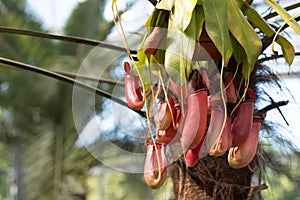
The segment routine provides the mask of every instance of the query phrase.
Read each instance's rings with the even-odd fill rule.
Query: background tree
[[[9,124],[9,128],[5,131],[1,128],[1,136],[3,136],[3,142],[7,141],[6,145],[8,157],[14,159],[9,162],[12,168],[8,167],[7,170],[12,170],[12,175],[10,185],[16,184],[18,191],[14,199],[31,199],[46,198],[51,199],[84,198],[86,194],[85,179],[86,175],[86,171],[93,162],[97,163],[84,148],[78,148],[75,144],[78,136],[73,124],[71,108],[71,86],[63,83],[27,73],[21,74],[4,67],[1,67],[2,75],[1,79],[2,86],[8,86],[1,92],[1,106],[4,113],[7,113],[5,118]],[[75,52],[71,52],[63,51],[70,57],[66,58],[60,53],[60,49],[63,49],[63,44],[54,42],[49,40],[25,37],[14,36],[9,34],[1,34],[1,39],[2,43],[1,47],[2,56],[36,65],[45,66],[45,68],[56,68],[72,72],[76,70],[76,65],[81,58],[76,56]],[[2,1],[5,12],[1,12],[2,25],[10,26],[14,23],[15,27],[38,31],[42,31],[41,23],[31,15],[25,12],[25,1]],[[104,20],[100,14],[98,18],[85,18],[84,12],[78,8],[75,12],[73,20],[80,20],[82,24],[94,20],[97,24]],[[92,4],[93,8],[100,7],[102,2],[91,1],[87,1],[79,6],[87,12],[86,7]],[[68,188],[70,184],[76,186],[64,192],[63,188]],[[56,60],[62,61],[57,65]],[[70,34],[73,30],[69,28]],[[31,97],[41,97],[32,99]],[[33,89],[28,90],[29,86]],[[81,162],[86,165],[80,165]],[[88,31],[88,27],[84,30]],[[64,64],[64,68],[60,67]]]
[[[65,83],[27,72],[19,73],[7,67],[7,65],[1,64],[1,112],[0,146],[1,150],[1,174],[0,178],[1,184],[1,198],[26,199],[86,199],[89,191],[87,178],[91,176],[89,172],[92,167],[101,165],[84,147],[78,145],[78,135],[74,125],[72,113],[72,86]],[[0,33],[2,57],[44,67],[47,70],[56,71],[74,77],[74,73],[78,70],[82,61],[92,48],[91,46],[66,42],[53,41],[45,39],[4,33]],[[65,27],[65,32],[73,36],[81,36],[93,38],[93,42],[104,39],[114,24],[106,21],[102,15],[105,2],[89,0],[77,5]],[[25,11],[25,1],[1,1],[1,8],[6,12],[1,12],[1,26],[21,28],[27,30],[48,32],[42,28],[42,23],[33,16]],[[134,175],[120,173],[118,180],[122,183],[123,193],[114,197],[140,199],[145,196],[144,191],[148,191],[147,195],[151,198],[153,192],[144,184],[142,175]],[[117,183],[106,181],[109,186],[104,188],[108,198],[113,197],[115,189],[112,185]],[[110,93],[113,89],[114,81],[110,81],[104,86]],[[101,96],[96,100],[99,112],[103,109]],[[127,193],[135,188],[141,188],[139,193]],[[127,184],[124,188],[124,182],[132,179],[137,180],[131,184]],[[110,77],[109,70],[105,76]],[[132,143],[126,143],[129,147]],[[105,190],[111,190],[110,194]],[[80,27],[85,24],[85,28]]]

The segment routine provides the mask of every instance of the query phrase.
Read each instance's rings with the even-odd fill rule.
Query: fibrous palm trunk
[[[233,169],[228,164],[226,155],[219,157],[207,156],[199,160],[199,161],[195,166],[190,168],[185,165],[185,162],[183,157],[171,165],[170,172],[173,182],[174,199],[183,200],[210,200],[214,199],[223,200],[232,200],[253,199],[254,193],[253,187],[251,187],[251,180],[254,172],[251,168],[255,166],[252,162],[250,165],[241,169]]]

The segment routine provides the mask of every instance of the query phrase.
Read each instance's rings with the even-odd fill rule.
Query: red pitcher
[[[188,96],[187,108],[185,114],[183,123],[181,124],[182,134],[182,138],[181,142],[184,149],[192,149],[196,148],[198,144],[202,141],[205,136],[207,127],[207,115],[208,111],[207,104],[207,97],[208,93],[206,89],[201,89]]]
[[[246,140],[238,145],[238,146],[231,147],[228,155],[228,162],[231,167],[237,169],[242,168],[246,166],[252,161],[255,156],[258,144],[259,134],[260,129],[262,120],[260,116],[254,116],[253,118],[253,122],[251,130],[251,132]]]
[[[147,149],[146,147],[147,153],[144,168],[144,177],[145,181],[151,188],[155,189],[160,187],[165,181],[167,177],[167,170],[166,165],[167,167],[166,154],[166,145],[158,143],[153,143],[152,140],[147,144]]]
[[[125,62],[124,65],[124,69],[126,73],[125,76],[125,94],[127,103],[129,107],[135,110],[141,110],[144,104],[145,99],[144,99],[142,90],[139,85],[139,77],[131,74],[129,74],[130,70],[130,64],[127,62]]]

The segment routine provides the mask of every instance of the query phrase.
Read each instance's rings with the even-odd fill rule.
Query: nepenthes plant
[[[259,57],[266,48],[262,40],[269,38],[273,39],[267,45],[277,43],[281,48],[286,62],[291,65],[295,55],[294,47],[287,39],[278,34],[280,30],[274,30],[247,1],[241,0],[161,0],[154,3],[154,10],[145,25],[147,33],[135,57],[128,52],[128,57],[132,60],[131,65],[127,62],[124,63],[125,75],[125,93],[128,105],[132,109],[145,109],[148,126],[147,143],[147,154],[145,168],[145,179],[147,184],[154,189],[160,187],[166,178],[166,148],[171,148],[175,143],[179,145],[187,167],[194,167],[201,158],[208,155],[218,157],[226,155],[228,164],[231,168],[240,169],[248,166],[255,156],[257,149],[260,127],[265,114],[254,109],[256,95],[255,80],[255,68]],[[270,0],[266,2],[283,18],[284,22],[300,34],[300,27],[294,20],[295,16],[291,16],[274,1]],[[126,46],[126,39],[121,26],[120,33]],[[114,1],[113,8],[117,19],[117,8]]]
[[[162,0],[154,3],[154,10],[145,25],[147,33],[135,57],[129,54],[129,58],[133,61],[131,67],[125,61],[125,94],[129,108],[140,110],[144,107],[146,114],[148,126],[147,143],[147,155],[145,167],[145,179],[151,188],[160,187],[166,178],[166,153],[165,148],[172,148],[173,143],[178,143],[187,167],[194,167],[200,159],[208,154],[212,156],[219,157],[226,154],[229,166],[235,169],[240,169],[249,165],[255,156],[257,150],[259,130],[265,114],[253,109],[256,98],[256,89],[254,83],[255,66],[259,57],[265,49],[262,40],[266,38],[270,38],[281,47],[285,61],[290,65],[293,61],[295,53],[293,45],[286,39],[278,34],[245,0],[228,0],[224,1],[214,0]],[[295,16],[291,17],[274,1],[267,1],[285,21],[291,27],[298,33],[300,32],[299,26],[294,20]],[[153,172],[149,174],[149,169]]]

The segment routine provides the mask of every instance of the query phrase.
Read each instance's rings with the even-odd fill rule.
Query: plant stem
[[[286,24],[282,27],[281,32],[287,28],[290,27],[289,24]],[[297,22],[300,21],[300,17],[297,17],[293,19]]]
[[[262,116],[263,120],[264,119],[266,115],[266,111],[267,112],[271,110],[276,108],[277,109],[278,109],[283,118],[287,124],[288,125],[289,125],[285,118],[281,112],[279,108],[280,106],[284,106],[288,104],[290,102],[288,101],[281,101],[277,102],[271,101],[273,102],[269,105],[261,109],[256,112],[256,115]]]
[[[109,44],[106,43],[101,41],[83,38],[79,37],[69,36],[65,36],[54,34],[46,33],[35,31],[22,29],[16,28],[6,27],[0,26],[0,32],[3,33],[15,34],[20,35],[24,35],[36,37],[51,39],[57,40],[70,42],[83,44],[93,46],[98,46],[118,51],[127,52],[126,48],[121,47]],[[131,55],[132,54],[135,54],[138,53],[134,50],[130,50]]]
[[[0,63],[4,64],[8,66],[14,67],[30,71],[36,73],[62,81],[82,88],[87,90],[88,91],[94,92],[99,95],[112,100],[113,101],[130,109],[127,104],[127,103],[120,99],[105,91],[74,79],[60,74],[52,71],[41,68],[27,64],[20,62],[1,57],[0,58]],[[134,111],[143,117],[145,117],[145,113],[143,111],[139,111],[133,110]]]
[[[284,8],[286,11],[292,10],[300,7],[300,3],[296,3],[294,4],[293,4]],[[279,15],[278,14],[277,12],[273,12],[269,14],[264,17],[265,21],[266,20],[270,19]]]
[[[260,59],[259,58],[257,62],[260,63],[262,63],[266,61],[274,60],[279,58],[283,58],[284,57],[281,53],[281,55],[274,55],[267,57],[265,57]],[[295,55],[296,56],[300,56],[300,52],[296,52]]]
[[[55,70],[52,72],[55,72],[62,75],[67,76],[71,78],[72,78],[76,79],[75,78],[91,81],[95,81],[100,82],[107,83],[111,84],[124,86],[125,83],[123,82],[118,82],[114,80],[110,79],[102,78],[100,79],[96,77],[84,75],[85,74],[80,74],[76,73],[78,74],[62,71]]]

